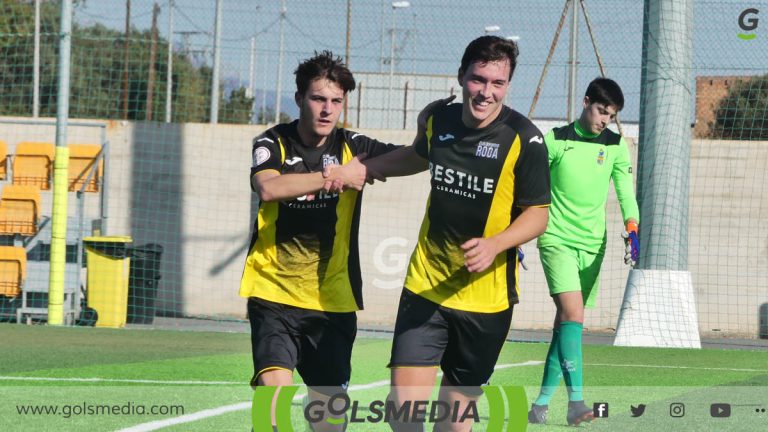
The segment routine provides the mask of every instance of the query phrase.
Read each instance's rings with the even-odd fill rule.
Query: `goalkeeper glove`
[[[524,261],[525,256],[521,248],[517,247],[518,260],[520,264],[524,270],[528,270],[528,268]]]
[[[626,265],[634,266],[639,258],[639,247],[640,249],[638,234],[638,225],[634,222],[628,222],[622,236],[625,241],[625,253],[624,260]]]

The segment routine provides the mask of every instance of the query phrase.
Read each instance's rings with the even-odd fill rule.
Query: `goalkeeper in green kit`
[[[600,271],[606,246],[605,208],[610,181],[613,180],[626,229],[623,234],[626,244],[625,263],[635,265],[639,251],[638,233],[639,213],[633,186],[631,161],[627,144],[621,136],[609,130],[608,126],[623,107],[624,99],[621,89],[615,81],[605,78],[597,78],[589,84],[583,102],[583,110],[579,119],[571,124],[551,130],[545,137],[551,176],[551,202],[547,231],[537,240],[540,256],[550,293],[557,309],[552,339],[546,360],[541,390],[528,415],[529,423],[546,423],[549,402],[563,377],[566,383],[569,399],[567,419],[569,426],[593,420],[593,410],[584,403],[583,391],[582,339],[584,308],[595,306]]]

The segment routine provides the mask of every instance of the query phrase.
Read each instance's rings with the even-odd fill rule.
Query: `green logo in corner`
[[[470,419],[477,423],[481,421],[476,402],[472,402],[464,409],[451,413],[451,408],[458,409],[442,401],[413,401],[412,405],[407,404],[402,407],[395,407],[391,401],[376,400],[363,402],[351,399],[346,393],[340,393],[329,400],[331,406],[325,407],[324,401],[313,401],[305,405],[302,413],[305,420],[311,424],[322,420],[337,426],[349,421],[348,430],[354,430],[354,423],[385,423],[391,420],[433,423],[450,418],[461,420]],[[527,427],[527,400],[524,388],[520,386],[482,386],[488,405],[487,421],[484,429],[491,432],[525,432]],[[257,432],[273,431],[271,416],[272,403],[276,394],[275,421],[278,432],[293,432],[291,421],[292,402],[298,390],[298,386],[275,387],[261,386],[254,390],[251,418],[253,430]],[[343,400],[343,409],[330,402]],[[320,413],[326,409],[333,416],[326,416]]]
[[[751,32],[757,29],[759,23],[759,19],[757,15],[759,14],[759,10],[754,8],[748,8],[741,12],[738,18],[738,25],[745,33],[740,33],[736,35],[743,40],[751,40],[757,37],[755,33],[746,33],[747,32]]]

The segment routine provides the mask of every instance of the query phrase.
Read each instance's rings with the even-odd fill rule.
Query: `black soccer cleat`
[[[547,420],[548,410],[548,405],[539,405],[533,404],[528,414],[528,422],[531,424],[546,424]]]
[[[594,420],[594,416],[593,409],[589,408],[583,401],[573,401],[569,403],[567,417],[567,421],[569,426],[577,426],[583,422],[590,422]]]

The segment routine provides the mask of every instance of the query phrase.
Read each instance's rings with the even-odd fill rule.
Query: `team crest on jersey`
[[[259,147],[254,149],[253,156],[253,166],[256,167],[267,161],[271,155],[270,151],[265,147]]]
[[[322,164],[324,168],[330,165],[340,165],[338,160],[336,156],[332,155],[324,154],[322,156]]]
[[[499,144],[482,141],[481,140],[478,144],[475,156],[482,157],[490,159],[498,159]]]
[[[604,165],[605,153],[604,149],[600,149],[597,160],[597,164],[600,165]]]

